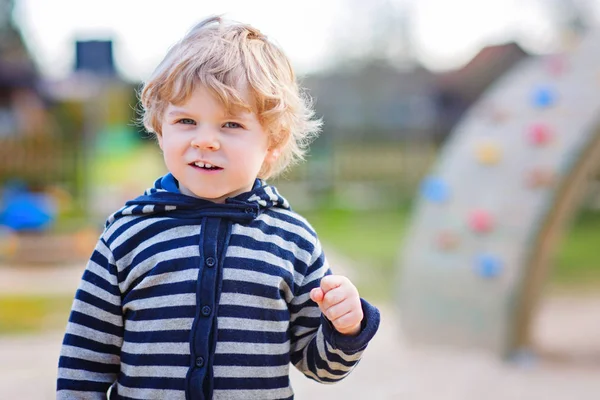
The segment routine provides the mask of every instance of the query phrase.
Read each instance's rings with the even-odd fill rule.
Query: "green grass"
[[[586,285],[600,285],[600,211],[584,211],[577,216],[570,230],[566,233],[562,243],[558,250],[554,269],[551,277],[552,283],[562,285],[573,285],[577,286]]]
[[[73,299],[72,296],[13,295],[2,295],[0,298],[0,334],[12,334],[33,333],[46,330],[64,330],[67,322],[68,316]]]
[[[392,293],[395,263],[404,231],[407,226],[408,212],[401,210],[396,210],[369,212],[359,212],[343,210],[322,210],[303,214],[313,226],[326,246],[337,252],[343,257],[350,260],[357,268],[358,280],[357,284],[361,294],[366,297],[380,299],[389,299]],[[335,264],[331,267],[335,272]]]

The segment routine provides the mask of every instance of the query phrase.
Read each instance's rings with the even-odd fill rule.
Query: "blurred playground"
[[[413,59],[386,59],[383,53],[366,53],[355,59],[341,59],[331,67],[301,76],[325,123],[323,135],[314,142],[307,162],[273,182],[314,227],[323,242],[334,272],[350,275],[363,295],[382,309],[382,327],[357,371],[341,384],[317,389],[311,381],[292,375],[298,398],[450,399],[600,399],[600,250],[600,167],[591,151],[600,143],[600,103],[593,95],[600,92],[600,59],[589,50],[600,46],[595,24],[581,25],[581,9],[572,8],[573,18],[555,23],[563,43],[560,49],[543,54],[527,51],[517,42],[488,43],[463,64],[448,71],[432,71]],[[11,16],[12,1],[4,0],[0,47],[0,361],[0,384],[8,398],[52,399],[58,350],[78,280],[108,215],[152,184],[165,170],[158,147],[136,123],[138,81],[123,77],[114,65],[112,40],[75,40],[73,71],[60,79],[48,78],[36,65],[19,26]],[[484,313],[478,324],[461,326],[461,317]],[[408,22],[399,16],[390,26]]]

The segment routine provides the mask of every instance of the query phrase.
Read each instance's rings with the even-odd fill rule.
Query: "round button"
[[[204,358],[200,356],[201,357],[197,357],[195,363],[198,368],[200,368],[204,366]]]
[[[201,310],[202,315],[205,316],[209,316],[211,312],[212,311],[210,306],[203,306]]]
[[[253,209],[249,207],[245,209],[245,213],[248,213],[249,214],[253,212]]]
[[[208,267],[212,267],[214,266],[216,262],[214,258],[212,257],[208,257],[205,262]]]

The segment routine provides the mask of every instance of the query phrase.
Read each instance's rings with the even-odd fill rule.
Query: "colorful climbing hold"
[[[432,202],[437,203],[444,203],[449,199],[450,195],[450,189],[446,182],[439,178],[431,176],[426,178],[421,185],[421,192],[424,198]]]
[[[545,67],[549,74],[553,76],[558,76],[562,75],[566,72],[567,66],[566,57],[563,55],[551,55],[546,58],[545,63]]]
[[[492,165],[496,164],[501,160],[502,154],[500,147],[496,144],[488,142],[489,143],[479,143],[476,147],[475,152],[475,156],[478,162],[484,165]]]
[[[555,91],[552,87],[548,86],[539,86],[534,89],[532,99],[534,107],[541,108],[547,108],[552,106],[556,103],[557,95]]]
[[[528,138],[531,143],[535,145],[540,146],[544,145],[551,141],[552,137],[552,133],[550,127],[545,124],[541,123],[537,123],[529,127]]]
[[[555,174],[551,170],[544,168],[540,167],[536,167],[529,171],[526,175],[526,185],[532,189],[539,188],[548,187],[555,183]]]
[[[444,251],[449,251],[455,249],[458,245],[460,241],[458,236],[456,233],[446,230],[439,232],[436,238],[436,244],[438,248]]]
[[[497,277],[501,274],[503,266],[501,260],[497,257],[491,254],[481,254],[477,256],[475,268],[477,274],[484,278],[493,278]]]
[[[491,231],[494,226],[494,222],[493,218],[490,213],[484,210],[476,210],[471,212],[470,217],[469,215],[468,223],[472,230],[477,233],[486,233]]]

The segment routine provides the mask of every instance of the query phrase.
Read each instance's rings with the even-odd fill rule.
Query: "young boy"
[[[329,383],[343,379],[357,363],[379,324],[379,311],[360,298],[356,287],[345,277],[332,275],[315,232],[304,219],[292,211],[287,201],[262,179],[276,175],[302,156],[311,136],[316,134],[320,126],[306,100],[300,94],[292,68],[281,50],[254,28],[213,17],[200,23],[172,48],[145,85],[141,94],[144,126],[156,135],[169,173],[156,181],[154,187],[110,216],[76,293],[60,356],[57,389],[57,399],[103,399],[108,398],[151,399],[292,399],[293,393],[289,380],[289,362],[314,381]]]

